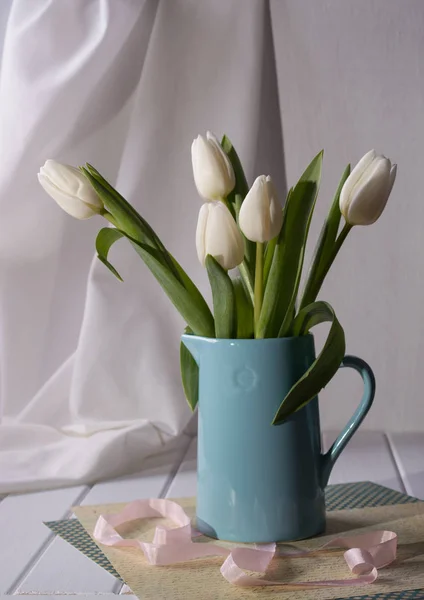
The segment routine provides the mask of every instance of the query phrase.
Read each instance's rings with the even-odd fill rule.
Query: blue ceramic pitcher
[[[324,490],[335,462],[371,407],[375,390],[375,380],[370,367],[360,358],[346,356],[341,366],[353,368],[361,374],[365,389],[360,406],[328,452],[322,454],[318,399],[316,398],[280,425],[271,424],[281,402],[291,387],[305,372],[315,359],[314,340],[312,335],[301,337],[269,339],[216,339],[185,335],[181,338],[199,366],[197,520],[196,528],[208,536],[228,541],[260,543],[308,538],[325,530],[325,509]]]

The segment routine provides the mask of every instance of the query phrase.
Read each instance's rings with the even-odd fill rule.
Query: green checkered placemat
[[[50,528],[53,532],[61,537],[77,549],[118,579],[123,581],[119,574],[87,532],[77,518],[71,518],[73,519],[45,522],[45,525]]]
[[[326,505],[327,511],[362,508],[394,505],[418,502],[420,500],[386,487],[370,482],[353,483],[331,485],[326,488]]]
[[[330,485],[326,490],[326,506],[328,511],[393,505],[417,502],[420,500],[391,489],[369,482]],[[49,528],[122,582],[122,579],[104,554],[77,519],[69,519],[44,523]],[[343,600],[424,600],[424,589],[377,594],[353,596]]]

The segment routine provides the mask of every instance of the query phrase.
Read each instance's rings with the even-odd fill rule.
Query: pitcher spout
[[[200,360],[201,350],[204,339],[200,337],[193,335],[185,334],[181,336],[181,340],[184,345],[190,353],[194,359],[198,366]]]

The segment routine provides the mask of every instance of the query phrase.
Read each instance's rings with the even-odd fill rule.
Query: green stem
[[[315,301],[324,281],[324,280],[330,269],[340,249],[346,238],[353,226],[347,223],[346,222],[335,242],[332,250],[326,262],[316,276],[315,280],[304,295],[300,305],[299,310]]]
[[[259,320],[262,306],[263,296],[263,269],[264,247],[263,243],[258,242],[256,245],[256,261],[255,276],[254,299],[254,314],[255,334],[256,338],[257,327]]]
[[[102,216],[116,227],[118,228],[117,222],[116,221],[112,215],[112,214],[107,211],[108,210],[104,210],[100,212],[101,217]]]

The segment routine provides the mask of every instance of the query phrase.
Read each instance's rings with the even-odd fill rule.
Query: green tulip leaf
[[[183,284],[163,263],[160,251],[154,249],[149,246],[134,240],[130,240],[134,248],[161,286],[171,301],[189,326],[196,335],[211,337],[215,336],[214,324],[213,317],[206,303],[199,292],[199,297],[193,297],[189,290]]]
[[[108,252],[113,243],[122,237],[128,238],[132,245],[164,290],[166,294],[195,334],[210,337],[215,337],[213,317],[205,300],[195,285],[175,259],[170,255],[173,262],[174,269],[179,273],[177,278],[164,261],[161,251],[136,241],[124,232],[111,228],[104,228],[99,232],[96,242],[96,247],[99,259],[116,275],[120,277],[116,270],[107,260]]]
[[[232,165],[234,171],[236,182],[235,187],[228,197],[229,201],[235,202],[235,197],[238,193],[244,200],[249,188],[240,159],[233,145],[228,136],[224,135],[221,142],[221,145],[224,151],[227,155]]]
[[[97,257],[109,270],[119,281],[123,282],[123,280],[121,276],[117,270],[113,266],[110,262],[104,259],[99,255]]]
[[[180,344],[180,364],[182,383],[185,395],[188,403],[193,412],[198,402],[199,378],[199,367],[191,354],[182,341]],[[186,327],[184,333],[187,334],[193,334],[193,331],[188,327]]]
[[[231,279],[228,274],[211,255],[207,255],[205,263],[212,291],[215,326],[215,334],[217,338],[229,339],[234,337],[236,326],[235,293]]]
[[[232,280],[235,295],[236,315],[236,320],[237,326],[236,337],[239,339],[250,339],[254,337],[254,315],[253,306],[247,293],[242,279],[238,277]]]
[[[95,168],[88,164],[80,168],[104,203],[105,208],[108,212],[107,217],[117,228],[103,228],[97,236],[96,245],[99,259],[119,278],[119,274],[107,259],[109,250],[113,243],[124,236],[130,241],[138,253],[193,331],[198,335],[215,337],[213,317],[207,304],[197,287],[175,259],[167,250],[159,238],[147,222],[139,214],[101,175]]]
[[[319,292],[323,282],[324,269],[332,254],[340,225],[341,215],[339,204],[340,194],[344,184],[350,174],[350,165],[347,166],[343,173],[335,194],[329,213],[322,228],[314,253],[311,266],[305,286],[300,305],[301,309],[315,300]]]
[[[144,219],[139,214],[101,175],[95,168],[87,164],[87,167],[80,167],[80,169],[87,178],[94,189],[102,201],[106,210],[112,215],[114,223],[118,229],[125,232],[134,239],[146,244],[150,244],[156,247],[156,235]]]
[[[195,284],[192,280],[173,256],[169,254],[171,260],[173,264],[178,275],[180,281],[190,295],[193,301],[197,306],[204,314],[207,321],[213,321],[213,317],[209,307],[203,296]]]
[[[294,321],[293,331],[296,336],[304,335],[315,325],[325,322],[331,322],[329,333],[321,352],[313,363],[299,380],[292,387],[282,402],[275,416],[273,424],[280,424],[292,414],[302,408],[322,390],[334,376],[340,366],[345,354],[345,338],[344,331],[331,306],[327,302],[319,301],[309,305],[300,311]]]
[[[148,223],[118,191],[112,187],[103,176],[92,166],[87,163],[86,167],[80,167],[80,169],[90,182],[93,188],[99,196],[103,203],[107,212],[109,213],[108,218],[116,227],[130,238],[156,249],[160,251],[160,259],[169,269],[174,271],[174,275],[178,278],[178,274],[174,267],[171,257],[160,239]]]
[[[124,281],[123,280],[117,270],[113,266],[107,259],[109,250],[112,245],[117,241],[123,237],[123,234],[118,230],[114,228],[104,228],[99,231],[97,236],[95,246],[96,244],[97,257],[120,281]]]
[[[273,337],[282,336],[288,328],[295,303],[301,276],[308,233],[320,182],[322,165],[323,152],[321,151],[311,162],[290,194],[285,205],[283,225],[277,240],[265,290],[263,303],[257,330],[257,337]]]
[[[106,228],[99,233],[99,243],[105,245],[104,252],[98,251],[100,260],[116,275],[116,270],[107,261],[107,254],[111,245],[123,235],[131,241],[141,242],[151,246],[154,250],[158,250],[155,255],[158,260],[171,271],[184,286],[198,305],[203,305],[203,309],[206,313],[210,312],[206,302],[197,287],[176,260],[168,251],[150,226],[133,208],[92,166],[88,164],[87,169],[81,169],[89,179],[108,209],[117,217],[121,216],[121,220],[125,222],[125,215],[129,215],[128,224],[141,223],[141,230],[136,227],[128,227],[124,230],[120,229]],[[132,237],[131,232],[135,228],[139,235]]]

